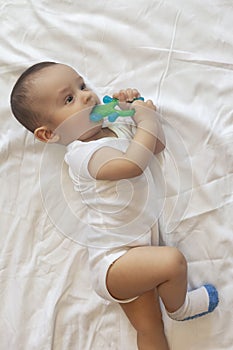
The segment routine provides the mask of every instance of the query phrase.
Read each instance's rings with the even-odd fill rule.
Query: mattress
[[[167,141],[167,149],[163,155],[165,192],[165,198],[159,221],[161,244],[179,247],[187,259],[189,272],[189,288],[194,288],[204,283],[212,283],[218,288],[220,300],[218,308],[208,316],[187,322],[172,321],[163,313],[166,334],[171,350],[233,350],[232,326],[233,322],[233,240],[232,236],[233,150],[232,146],[233,132],[233,47],[232,24],[233,8],[231,0],[207,0],[168,1],[137,0],[102,1],[34,0],[0,1],[1,30],[0,35],[1,49],[0,62],[1,84],[0,183],[1,189],[0,204],[0,278],[1,288],[0,329],[1,349],[15,350],[44,349],[63,350],[136,349],[136,334],[119,305],[103,300],[92,290],[87,261],[87,251],[82,239],[85,235],[86,225],[80,220],[69,222],[76,230],[77,236],[70,235],[62,208],[67,197],[72,198],[72,187],[63,160],[65,149],[58,145],[46,145],[39,142],[13,118],[9,103],[10,92],[17,78],[26,68],[35,63],[47,60],[69,64],[77,70],[92,84],[100,96],[128,87],[136,87],[146,99],[153,99],[161,114]],[[57,222],[54,212],[59,208],[63,214]],[[81,201],[75,201],[75,210],[82,210]]]

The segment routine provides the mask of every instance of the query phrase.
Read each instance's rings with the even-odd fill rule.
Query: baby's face
[[[98,96],[91,90],[87,88],[83,79],[77,72],[67,65],[57,64],[45,68],[35,77],[33,85],[33,90],[35,94],[35,99],[33,103],[36,109],[45,116],[45,121],[44,123],[48,129],[54,131],[62,124],[72,116],[77,115],[81,115],[88,120],[86,128],[90,128],[89,123],[92,126],[91,122],[89,122],[89,114],[94,106],[100,103]]]

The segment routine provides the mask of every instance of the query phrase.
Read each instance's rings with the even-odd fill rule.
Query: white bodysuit
[[[67,146],[67,152],[65,156],[65,160],[69,167],[69,173],[73,182],[75,191],[80,192],[83,203],[86,207],[84,219],[88,226],[88,235],[87,242],[89,253],[89,262],[93,285],[96,292],[102,297],[109,300],[115,300],[108,291],[106,285],[106,276],[109,268],[113,262],[128,251],[131,247],[147,245],[151,245],[151,230],[157,230],[157,212],[155,207],[156,195],[154,180],[149,167],[147,167],[142,175],[133,178],[115,181],[101,180],[97,180],[90,175],[88,168],[88,164],[94,152],[101,147],[111,147],[125,152],[130,142],[134,135],[136,129],[134,125],[119,122],[107,126],[118,136],[116,137],[108,137],[88,142],[74,141]]]

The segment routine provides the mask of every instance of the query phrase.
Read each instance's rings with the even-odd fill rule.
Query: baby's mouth
[[[97,101],[93,101],[88,108],[91,108],[90,113],[91,113],[94,108],[98,105],[99,105],[99,102]]]
[[[93,108],[92,109],[91,112],[92,112],[94,108],[100,104],[100,102],[99,101],[95,101],[95,103],[89,107]]]

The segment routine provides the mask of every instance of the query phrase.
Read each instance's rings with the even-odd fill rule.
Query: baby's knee
[[[174,247],[170,247],[170,264],[171,272],[174,274],[176,274],[184,276],[187,274],[187,262],[184,256],[178,249]]]

